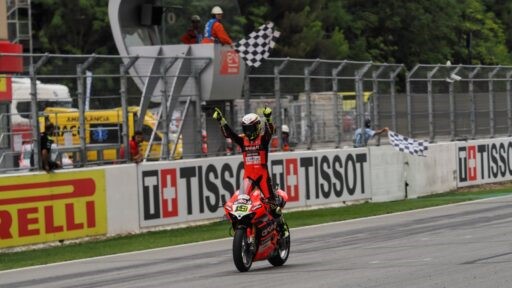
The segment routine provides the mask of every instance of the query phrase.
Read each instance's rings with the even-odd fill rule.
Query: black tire
[[[286,233],[284,234],[288,235],[283,239],[279,239],[279,245],[274,253],[274,255],[269,258],[268,261],[274,266],[282,266],[287,260],[289,255],[291,243],[290,240],[290,233],[289,228],[287,224],[284,225],[284,226]]]
[[[246,228],[238,228],[235,232],[232,250],[234,263],[237,269],[241,272],[245,272],[249,270],[252,264],[253,256],[254,256],[250,250],[246,232]]]

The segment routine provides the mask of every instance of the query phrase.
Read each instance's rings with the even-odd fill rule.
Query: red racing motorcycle
[[[277,219],[272,214],[269,203],[265,201],[261,191],[254,185],[250,179],[244,179],[243,188],[237,191],[224,206],[224,209],[227,217],[231,222],[234,233],[232,249],[234,263],[237,269],[241,272],[245,272],[249,270],[254,261],[268,260],[274,266],[281,266],[287,261],[290,249],[290,235],[288,226],[284,221],[282,214],[281,219]],[[283,207],[287,200],[287,193],[278,188],[277,193],[282,199]],[[278,221],[283,221],[283,225],[279,228]]]

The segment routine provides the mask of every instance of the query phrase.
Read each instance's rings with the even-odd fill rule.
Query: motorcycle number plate
[[[236,210],[235,208],[235,212],[247,212],[249,209],[249,205],[237,205]]]

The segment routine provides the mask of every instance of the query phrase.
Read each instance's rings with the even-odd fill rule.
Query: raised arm
[[[225,138],[230,138],[234,142],[241,147],[243,147],[243,138],[236,134],[227,123],[227,122],[223,116],[221,110],[215,107],[215,111],[213,115],[213,118],[219,122],[221,130]]]

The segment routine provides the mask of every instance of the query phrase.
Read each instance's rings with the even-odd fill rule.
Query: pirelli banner
[[[139,166],[139,197],[140,223],[141,227],[147,227],[172,224],[205,219],[210,219],[223,216],[223,205],[242,183],[243,175],[243,166],[241,154],[236,156],[209,158],[171,162],[150,163]],[[348,149],[344,150],[333,150],[286,153],[271,153],[269,167],[273,181],[289,194],[287,207],[303,207],[311,205],[332,204],[371,198],[370,186],[368,149]]]
[[[496,139],[481,140],[468,142],[459,142],[457,147],[458,187],[460,187],[512,180],[512,138],[498,138]]]
[[[15,176],[0,177],[0,248],[71,239],[106,234],[107,230],[105,182],[104,170],[82,170],[81,172],[24,174]]]

